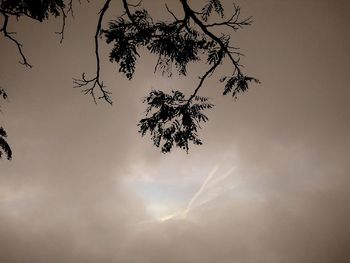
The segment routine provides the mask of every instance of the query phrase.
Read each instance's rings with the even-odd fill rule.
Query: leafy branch
[[[220,34],[215,34],[209,29],[215,27],[231,27],[234,31],[251,24],[251,17],[240,19],[241,10],[239,6],[234,5],[234,12],[229,18],[225,20],[224,9],[219,0],[208,0],[207,4],[203,7],[201,13],[192,10],[187,0],[180,0],[183,11],[183,17],[179,18],[166,6],[167,11],[174,20],[169,22],[154,22],[146,10],[141,8],[132,11],[127,0],[123,0],[126,18],[122,16],[110,23],[109,28],[103,31],[107,42],[114,45],[110,54],[110,61],[119,63],[119,70],[130,80],[133,76],[139,56],[138,49],[145,46],[151,53],[157,55],[158,59],[155,66],[155,71],[159,70],[162,74],[166,73],[171,77],[173,68],[181,75],[187,75],[187,67],[190,62],[196,62],[205,58],[210,67],[199,79],[198,83],[191,95],[186,98],[180,91],[175,91],[171,94],[166,94],[160,91],[152,91],[145,99],[143,103],[147,104],[146,117],[139,122],[140,132],[143,136],[149,132],[155,146],[161,147],[162,152],[168,152],[175,145],[188,151],[188,142],[191,141],[195,144],[202,144],[197,135],[200,121],[198,117],[202,110],[212,108],[210,107],[201,109],[197,112],[190,109],[197,104],[196,99],[205,82],[226,59],[232,64],[232,76],[219,79],[223,82],[227,81],[224,88],[224,96],[230,93],[236,98],[238,93],[246,91],[251,81],[259,82],[256,78],[247,76],[243,73],[240,63],[241,53],[231,44],[230,35]],[[222,21],[208,23],[209,19],[213,12],[218,14]]]

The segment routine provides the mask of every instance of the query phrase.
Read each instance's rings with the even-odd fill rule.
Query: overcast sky
[[[246,73],[260,79],[261,85],[254,85],[236,101],[222,95],[222,87],[218,80],[227,69],[226,65],[204,85],[201,94],[211,97],[216,107],[208,113],[210,120],[200,132],[205,145],[190,148],[189,154],[176,150],[166,156],[152,145],[150,138],[140,136],[136,125],[144,110],[141,99],[152,89],[180,89],[187,93],[195,86],[206,65],[189,68],[189,77],[168,79],[152,73],[156,57],[142,53],[133,81],[127,81],[118,71],[117,65],[108,62],[108,46],[102,43],[102,79],[113,93],[114,105],[101,102],[95,105],[91,98],[72,88],[72,78],[94,73],[93,38],[98,12],[104,1],[76,4],[74,20],[68,18],[65,39],[61,45],[55,31],[59,31],[61,19],[53,19],[45,23],[35,23],[25,19],[11,20],[11,30],[15,31],[33,68],[25,68],[18,63],[19,58],[15,45],[0,36],[0,85],[8,91],[9,103],[2,103],[1,124],[9,134],[8,140],[14,152],[13,161],[0,161],[0,263],[112,262],[149,263],[177,262],[302,263],[346,263],[350,257],[350,157],[349,24],[350,2],[345,0],[246,0],[239,3],[245,16],[253,15],[254,25],[232,35],[234,40],[246,56],[242,60]],[[167,17],[163,1],[143,1],[155,18]],[[106,20],[115,18],[121,9],[119,1],[113,1]],[[170,0],[168,5],[180,15],[179,2]],[[223,1],[227,15],[232,11],[231,1]],[[199,8],[204,1],[191,0],[189,4]]]

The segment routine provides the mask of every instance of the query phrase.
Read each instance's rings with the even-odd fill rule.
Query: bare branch
[[[81,79],[74,79],[73,82],[76,88],[86,88],[81,91],[85,94],[90,94],[93,98],[96,104],[96,93],[95,88],[99,89],[102,95],[97,97],[99,99],[103,99],[107,102],[112,105],[112,100],[110,95],[111,93],[105,90],[105,87],[100,79],[100,68],[99,45],[99,38],[101,34],[101,30],[103,18],[110,4],[111,0],[106,0],[106,1],[103,7],[100,11],[96,31],[94,38],[95,47],[96,67],[96,73],[94,78],[88,79],[85,78],[84,72]]]
[[[3,27],[0,30],[0,32],[3,32],[4,36],[4,37],[9,39],[16,44],[18,50],[22,59],[19,63],[23,65],[31,68],[32,66],[32,65],[28,63],[27,59],[23,52],[22,48],[22,44],[16,40],[16,39],[11,36],[12,32],[8,32],[7,29],[9,18],[9,17],[5,12],[1,10],[0,13],[3,15],[4,19]]]
[[[99,99],[103,99],[110,104],[112,104],[112,99],[110,95],[112,93],[106,90],[105,89],[105,85],[104,87],[103,82],[100,82],[99,78],[95,77],[91,79],[86,79],[85,74],[84,72],[81,79],[73,79],[73,83],[75,84],[74,88],[83,88],[82,93],[85,95],[90,94],[93,98],[93,99],[96,105],[98,103],[97,102],[96,98]],[[102,95],[96,97],[95,87],[99,89]]]
[[[219,58],[217,62],[215,63],[214,64],[201,78],[200,76],[200,81],[192,95],[190,96],[188,100],[188,104],[190,104],[192,100],[197,94],[199,90],[202,86],[207,77],[209,77],[215,70],[222,61],[222,56],[219,56]]]
[[[139,7],[141,5],[142,1],[143,0],[140,0],[138,3],[133,5],[134,4],[129,4],[128,2],[128,6],[135,7]]]
[[[73,0],[70,0],[68,5],[67,14],[71,13],[71,16],[74,18],[73,2]],[[80,4],[80,1],[79,2]]]
[[[231,17],[227,20],[222,22],[217,23],[219,22],[209,24],[205,24],[206,27],[223,26],[227,26],[231,28],[235,31],[236,31],[244,26],[251,25],[252,21],[252,17],[251,16],[241,20],[239,19],[240,17],[241,10],[239,6],[236,6],[234,3],[234,10],[235,10]]]
[[[61,36],[60,41],[61,45],[62,44],[64,37],[64,33],[66,24],[66,20],[67,16],[66,13],[62,7],[61,6],[62,18],[62,24],[61,31],[57,32],[54,32],[57,34]],[[72,13],[73,12],[71,8],[71,5],[67,12],[68,12],[70,9]]]
[[[176,21],[180,21],[179,20],[175,15],[169,8],[167,4],[165,4],[167,10],[173,17]]]

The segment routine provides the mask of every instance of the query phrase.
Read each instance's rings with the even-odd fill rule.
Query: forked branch
[[[222,22],[218,22],[210,23],[205,24],[205,25],[208,29],[209,27],[222,26],[227,26],[231,28],[235,31],[245,26],[253,24],[252,23],[252,18],[251,16],[243,19],[240,19],[240,15],[241,11],[240,7],[234,4],[234,12],[229,19]]]
[[[87,79],[84,72],[81,79],[74,79],[73,84],[74,82],[76,88],[83,88],[82,92],[85,94],[90,94],[93,98],[95,103],[97,103],[96,98],[103,99],[107,102],[112,105],[112,99],[110,95],[111,93],[105,89],[103,83],[100,78],[100,68],[99,43],[99,39],[101,35],[102,21],[111,1],[112,0],[106,0],[105,4],[99,13],[99,17],[94,38],[95,51],[96,65],[96,72],[94,77]],[[96,89],[98,89],[101,94],[102,95],[96,96]]]

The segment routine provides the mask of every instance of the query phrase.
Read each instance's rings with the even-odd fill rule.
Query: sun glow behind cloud
[[[198,206],[203,205],[208,202],[214,199],[221,194],[223,190],[219,191],[214,191],[214,194],[210,194],[215,187],[223,180],[233,172],[236,166],[233,166],[225,173],[217,177],[216,175],[220,166],[216,165],[211,171],[205,179],[200,187],[197,192],[195,192],[184,210],[176,211],[176,212],[163,217],[159,218],[160,221],[164,221],[172,219],[178,217],[182,218],[186,218],[190,211],[194,208]],[[202,198],[202,201],[199,200]]]
[[[225,162],[217,162],[209,167],[203,167],[199,170],[186,172],[181,175],[166,173],[160,168],[154,168],[149,170],[141,166],[135,166],[132,173],[125,182],[128,187],[133,191],[142,199],[147,210],[152,218],[157,221],[166,221],[172,219],[185,219],[190,215],[191,211],[203,206],[210,202],[214,202],[217,197],[237,187],[238,183],[236,173],[236,168],[235,162],[227,162],[227,157]]]

